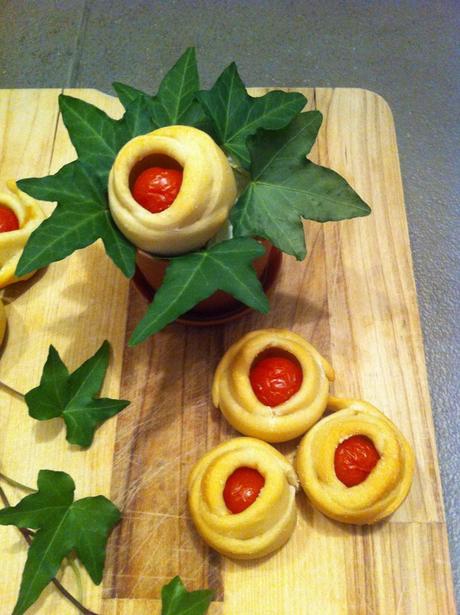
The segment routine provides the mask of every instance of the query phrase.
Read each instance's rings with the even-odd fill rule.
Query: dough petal
[[[286,329],[266,329],[250,332],[229,348],[221,360],[215,373],[212,391],[213,402],[220,410],[233,427],[243,434],[259,438],[269,442],[284,442],[304,434],[323,414],[327,404],[330,382],[335,377],[332,368],[313,346],[300,336]],[[285,402],[272,408],[261,403],[254,393],[249,378],[251,366],[257,356],[273,347],[294,355],[299,362],[303,373],[303,380],[299,391]]]
[[[0,289],[19,281],[28,279],[36,272],[32,272],[24,276],[18,278],[15,274],[16,268],[25,246],[31,234],[46,217],[40,206],[34,199],[25,193],[19,190],[14,181],[7,181],[8,192],[0,193],[0,204],[9,208],[13,211],[18,219],[20,228],[18,230],[0,233]]]
[[[236,198],[236,184],[232,169],[225,155],[208,134],[196,128],[177,125],[162,128],[130,140],[118,153],[109,176],[109,206],[115,222],[123,234],[137,247],[153,254],[163,256],[182,254],[202,247],[216,234],[226,221]],[[183,168],[182,185],[176,198],[169,208],[159,213],[151,213],[136,202],[131,193],[130,176],[134,166],[152,156],[171,158]]]
[[[414,472],[414,456],[411,446],[393,423],[375,407],[365,401],[345,400],[331,398],[329,408],[337,411],[333,414],[321,420],[304,436],[297,451],[296,466],[302,487],[312,504],[327,516],[338,521],[354,524],[372,524],[393,513],[401,504],[409,492]],[[334,454],[338,445],[353,435],[364,435],[372,440],[380,456],[379,461],[366,479],[358,485],[348,488],[336,477],[334,465]]]
[[[209,545],[224,555],[238,559],[253,559],[267,555],[281,546],[287,541],[295,528],[296,520],[295,495],[298,483],[297,477],[291,464],[275,449],[268,444],[257,439],[240,437],[224,442],[207,453],[197,462],[190,475],[188,487],[189,506],[195,526],[202,537]],[[238,467],[252,467],[259,471],[265,479],[265,484],[254,503],[241,513],[233,514],[227,509],[223,496],[223,489],[228,478]]]

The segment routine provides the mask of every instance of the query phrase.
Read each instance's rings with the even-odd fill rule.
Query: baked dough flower
[[[313,505],[327,516],[338,521],[355,524],[372,524],[392,514],[401,504],[407,495],[411,485],[414,471],[414,456],[411,446],[390,419],[368,402],[331,398],[328,407],[338,411],[318,422],[302,439],[296,456],[296,467],[303,489]],[[338,476],[347,472],[355,475],[354,486],[346,486],[344,476],[341,481]],[[374,457],[370,467],[363,469],[370,456]],[[346,450],[347,443],[355,440],[355,446]],[[346,456],[340,461],[340,451]],[[344,461],[347,468],[339,467]],[[363,473],[356,479],[356,473]]]
[[[7,182],[8,192],[0,193],[0,205],[9,209],[13,212],[17,219],[19,227],[18,229],[0,233],[0,289],[19,281],[28,279],[36,272],[34,271],[20,277],[16,277],[15,273],[17,265],[26,244],[31,234],[40,224],[44,220],[45,216],[39,204],[31,197],[19,189],[14,181],[11,180]]]
[[[160,128],[148,134],[131,139],[119,152],[111,169],[108,189],[110,211],[121,232],[137,247],[157,255],[173,255],[182,254],[204,246],[218,231],[226,221],[236,198],[236,184],[232,169],[225,155],[209,135],[195,127],[176,125]],[[176,198],[170,207],[158,213],[152,213],[140,205],[132,196],[132,187],[138,173],[144,168],[157,165],[165,166],[165,162],[183,168],[182,184]]]
[[[284,442],[303,434],[322,416],[327,404],[330,383],[334,378],[333,369],[317,350],[302,337],[286,329],[267,329],[250,332],[229,348],[221,360],[215,373],[212,389],[213,404],[219,408],[232,426],[243,434],[272,442]],[[266,398],[257,387],[266,388]]]
[[[190,475],[188,487],[189,505],[193,521],[202,538],[212,547],[224,555],[238,559],[253,559],[267,555],[284,544],[293,532],[296,522],[295,495],[298,483],[294,469],[281,453],[266,443],[256,439],[240,437],[224,442],[207,453],[197,462]],[[254,502],[242,511],[234,514],[229,509],[224,498],[224,492],[233,474],[241,468],[250,469],[260,474],[264,483]]]

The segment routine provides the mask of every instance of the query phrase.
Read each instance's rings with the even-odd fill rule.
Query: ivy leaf
[[[17,275],[23,275],[63,258],[101,238],[108,255],[127,277],[132,277],[135,269],[135,248],[116,227],[109,212],[107,196],[107,178],[117,152],[131,137],[129,133],[139,131],[139,101],[134,101],[121,120],[114,120],[95,106],[70,96],[60,95],[59,106],[71,139],[80,158],[63,167],[54,175],[41,178],[30,178],[17,181],[19,188],[37,199],[59,202],[52,215],[33,232],[19,261],[16,271]]]
[[[314,164],[306,158],[315,140],[323,118],[318,110],[299,114],[286,128],[277,132],[261,131],[250,142],[251,164],[251,180],[232,210],[231,219],[235,236],[261,236],[269,240],[282,251],[295,256],[299,261],[306,256],[305,238],[301,218],[322,222],[342,220],[370,214],[370,208],[339,174],[329,169]]]
[[[204,250],[173,258],[166,271],[164,280],[146,314],[133,333],[129,345],[136,345],[160,330],[203,300],[210,296],[218,289],[231,294],[241,302],[263,313],[269,310],[268,300],[252,265],[253,260],[264,255],[264,247],[255,240],[248,239],[231,239]]]
[[[51,345],[41,378],[40,385],[27,393],[25,397],[30,416],[38,420],[47,420],[58,417],[63,417],[67,428],[67,439],[70,443],[85,447],[90,446],[93,440],[95,431],[103,422],[115,415],[129,405],[129,401],[104,398],[95,400],[101,389],[108,366],[110,350],[110,344],[105,341],[95,355],[82,364],[76,371],[70,374],[55,348]]]
[[[161,83],[156,96],[151,96],[126,84],[114,83],[113,85],[123,105],[127,108],[135,101],[143,101],[153,124],[153,129],[171,125],[180,124],[204,128],[207,122],[206,117],[196,99],[196,94],[199,89],[199,77],[195,49],[190,47],[167,73]]]
[[[127,277],[134,275],[135,263],[135,248],[117,228],[109,212],[106,199],[106,182],[95,172],[95,167],[91,167],[80,161],[75,161],[64,166],[53,176],[20,180],[18,184],[21,189],[36,198],[43,200],[51,200],[59,199],[59,203],[52,215],[47,219],[33,232],[19,261],[16,271],[17,275],[23,275],[66,257],[78,249],[84,248],[101,237],[107,253]]]
[[[213,592],[209,590],[201,590],[188,592],[179,576],[176,576],[171,582],[164,586],[161,591],[162,605],[161,615],[205,615],[213,598]]]
[[[263,128],[273,130],[283,128],[300,112],[307,102],[306,98],[300,93],[288,93],[281,91],[272,91],[260,97],[252,97],[248,95],[245,87],[238,73],[236,65],[232,63],[222,73],[211,90],[199,92],[197,96],[207,115],[211,118],[217,142],[238,162],[245,168],[249,167],[250,160],[246,142],[249,136],[255,134],[258,129]]]
[[[33,537],[24,569],[18,599],[12,615],[22,615],[37,599],[56,574],[64,558],[74,550],[95,584],[100,584],[102,579],[107,542],[110,531],[119,521],[121,517],[120,511],[104,496],[89,497],[74,501],[75,483],[67,473],[47,470],[41,470],[38,475],[38,491],[25,497],[18,505],[0,510],[0,525],[13,525],[20,528],[37,530]]]

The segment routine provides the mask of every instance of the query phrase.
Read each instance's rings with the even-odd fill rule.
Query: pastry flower
[[[31,277],[36,272],[32,271],[27,274],[19,277],[15,275],[16,267],[26,244],[31,234],[40,224],[44,220],[45,216],[39,204],[32,198],[18,188],[15,182],[10,180],[7,184],[8,192],[0,192],[0,288]]]
[[[263,286],[251,264],[265,254],[259,238],[301,261],[307,255],[302,220],[335,221],[368,215],[371,209],[340,175],[307,159],[321,126],[322,116],[319,110],[303,111],[308,100],[299,92],[271,91],[259,97],[249,96],[234,63],[228,66],[209,90],[200,90],[195,50],[191,47],[165,75],[155,96],[123,84],[113,84],[126,113],[117,120],[85,101],[62,94],[59,98],[60,113],[78,157],[51,176],[18,180],[19,187],[35,198],[58,202],[50,218],[31,237],[18,264],[18,275],[23,275],[62,258],[101,239],[108,255],[127,277],[135,276],[138,251],[148,252],[154,262],[166,255],[170,260],[150,307],[134,332],[130,344],[138,344],[220,290],[246,305],[265,313],[269,307]],[[217,232],[230,228],[232,233]]]
[[[303,437],[297,453],[296,466],[302,487],[313,506],[332,519],[353,524],[372,524],[392,514],[401,504],[409,492],[414,472],[414,456],[411,446],[392,421],[372,405],[363,401],[331,398],[327,407],[336,412],[320,421]]]
[[[299,335],[289,330],[272,328],[250,332],[230,347],[221,360],[216,370],[212,387],[212,397],[214,405],[219,408],[232,426],[243,434],[259,438],[269,442],[283,442],[301,435],[322,416],[327,405],[330,382],[335,378],[333,369],[314,347]]]
[[[109,179],[109,204],[112,215],[121,232],[139,248],[157,255],[168,255],[181,254],[203,247],[220,229],[225,222],[236,197],[236,184],[232,169],[223,152],[206,133],[196,128],[178,125],[165,127],[131,140],[119,152],[114,162]],[[173,202],[162,211],[153,213],[137,202],[132,193],[132,186],[136,179],[132,177],[135,167],[150,159],[148,168],[165,168],[156,163],[159,159],[162,165],[169,164],[182,168],[183,177],[179,191]]]
[[[222,554],[238,559],[253,559],[267,555],[287,542],[295,527],[296,519],[295,495],[298,483],[294,469],[281,453],[268,444],[257,439],[240,437],[222,443],[204,455],[197,463],[190,474],[188,488],[190,511],[197,530],[207,543]]]

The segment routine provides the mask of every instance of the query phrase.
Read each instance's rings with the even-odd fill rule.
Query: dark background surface
[[[458,236],[460,225],[458,162],[460,135],[458,118],[460,64],[459,59],[460,1],[403,2],[339,1],[231,1],[216,0],[147,2],[122,0],[0,1],[0,88],[51,87],[92,87],[112,94],[111,83],[115,79],[154,93],[165,71],[189,45],[197,47],[203,86],[208,88],[226,65],[235,59],[245,83],[252,86],[304,86],[362,87],[381,93],[392,109],[396,125],[425,346],[449,532],[449,540],[459,603],[460,591],[460,474],[459,361],[458,336],[460,252]]]

